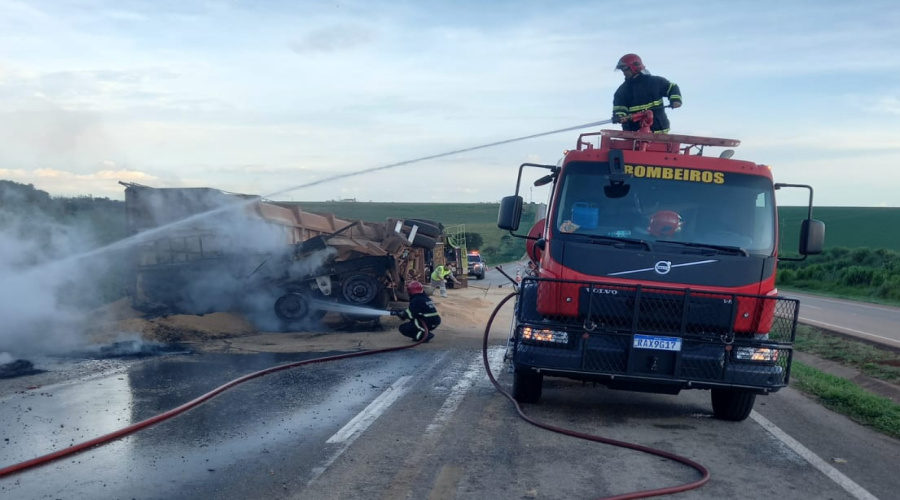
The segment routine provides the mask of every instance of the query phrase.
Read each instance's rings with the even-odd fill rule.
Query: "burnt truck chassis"
[[[757,394],[768,394],[788,385],[799,307],[799,300],[764,296],[695,291],[690,289],[525,277],[520,285],[507,357],[514,367],[513,394],[518,402],[535,403],[541,398],[543,375],[600,383],[612,389],[669,394],[677,394],[684,389],[712,389],[714,413],[718,419],[742,420],[748,416]],[[551,286],[578,287],[578,309],[575,315],[545,315],[538,312],[541,288]],[[766,333],[734,330],[739,311],[746,318],[755,313],[771,326]]]
[[[398,278],[392,275],[397,268],[396,259],[390,255],[384,256],[365,256],[346,261],[336,261],[315,269],[302,276],[286,276],[268,281],[267,288],[281,290],[282,294],[275,302],[274,308],[277,318],[288,325],[305,320],[307,318],[320,319],[327,311],[315,302],[335,302],[350,305],[378,309],[386,309],[391,302],[409,298],[404,293],[400,297],[396,292]],[[351,314],[350,319],[356,318]]]

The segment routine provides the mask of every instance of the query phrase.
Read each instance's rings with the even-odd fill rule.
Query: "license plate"
[[[673,351],[681,351],[682,339],[678,337],[646,336],[645,335],[634,335],[633,342],[633,348]]]

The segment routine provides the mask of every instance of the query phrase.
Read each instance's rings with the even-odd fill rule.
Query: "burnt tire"
[[[411,227],[414,225],[418,226],[417,234],[420,234],[434,238],[439,237],[443,232],[440,223],[433,221],[418,219],[404,219],[404,224]]]
[[[295,292],[290,292],[277,299],[274,305],[274,311],[279,320],[286,323],[298,322],[304,320],[309,316],[312,310],[309,299],[306,295]]]
[[[424,248],[428,250],[434,249],[437,243],[436,239],[429,236],[423,234],[417,233],[411,245],[411,246],[419,248]]]
[[[514,372],[513,377],[512,395],[517,402],[524,404],[531,404],[536,403],[541,399],[542,391],[543,375],[528,369],[520,369],[517,367]]]
[[[357,306],[365,306],[375,299],[383,288],[373,276],[366,274],[357,274],[342,279],[341,289],[343,298],[346,303]]]
[[[749,416],[753,408],[755,402],[756,394],[751,392],[745,391],[722,389],[711,389],[711,399],[714,417],[718,419],[732,421],[743,421]]]

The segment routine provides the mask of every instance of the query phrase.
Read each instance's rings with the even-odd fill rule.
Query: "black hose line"
[[[487,354],[490,329],[497,314],[506,302],[517,295],[517,293],[510,293],[494,309],[485,328],[482,353],[484,366],[488,376],[495,388],[514,404],[519,416],[532,425],[557,433],[586,440],[634,450],[658,456],[684,464],[697,470],[702,476],[699,480],[676,486],[627,493],[610,497],[605,497],[597,500],[621,500],[645,498],[682,492],[700,487],[710,479],[709,471],[702,465],[687,458],[661,450],[640,445],[611,439],[561,428],[533,419],[526,415],[515,398],[500,385],[491,371]]]

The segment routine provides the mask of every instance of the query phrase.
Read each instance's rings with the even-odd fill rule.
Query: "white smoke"
[[[86,318],[82,307],[97,290],[92,285],[103,271],[103,262],[92,260],[81,262],[65,262],[66,257],[83,252],[96,245],[90,235],[59,223],[50,216],[34,208],[19,203],[16,193],[6,189],[0,196],[5,202],[0,209],[0,319],[0,351],[14,357],[22,357],[40,353],[57,353],[67,351],[82,345],[83,339],[79,334]]]
[[[55,354],[84,349],[88,341],[85,332],[100,320],[101,295],[109,300],[110,269],[120,277],[116,297],[124,297],[127,289],[135,307],[150,314],[200,314],[224,311],[242,312],[261,329],[274,329],[279,326],[273,310],[276,299],[298,278],[307,278],[336,255],[331,246],[296,257],[290,223],[277,224],[262,219],[257,210],[276,210],[271,205],[259,206],[258,199],[229,195],[216,190],[202,188],[194,190],[159,190],[139,187],[138,202],[127,206],[134,235],[101,247],[86,225],[65,225],[27,204],[9,200],[17,194],[0,193],[0,249],[0,353],[5,357],[19,358],[42,354]],[[336,288],[331,295],[342,293]]]

